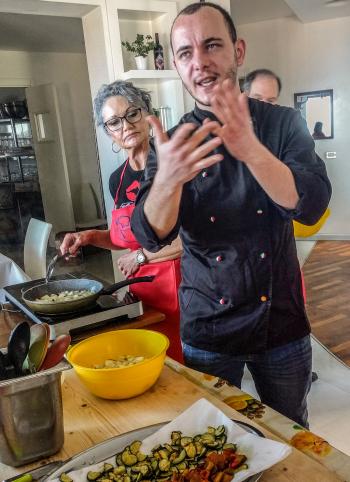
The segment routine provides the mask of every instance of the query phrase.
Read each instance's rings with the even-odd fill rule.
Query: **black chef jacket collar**
[[[194,116],[201,122],[202,122],[207,118],[211,119],[212,120],[218,120],[215,115],[211,112],[207,110],[202,109],[197,106],[197,104],[195,104],[194,112]]]
[[[198,121],[202,123],[207,117],[211,120],[219,121],[220,122],[215,115],[215,114],[207,110],[199,108],[197,104],[195,104],[195,107],[193,112],[194,116]],[[253,126],[255,132],[257,132],[256,125],[256,120],[254,114],[254,104],[253,106],[249,98],[248,100],[250,113]]]

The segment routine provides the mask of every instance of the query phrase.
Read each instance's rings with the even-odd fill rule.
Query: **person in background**
[[[153,113],[150,94],[144,90],[136,87],[131,82],[117,81],[100,88],[94,101],[95,114],[97,125],[102,127],[112,141],[112,151],[117,152],[124,148],[127,154],[127,160],[111,174],[109,182],[110,192],[115,204],[112,214],[112,222],[109,230],[89,230],[66,234],[60,247],[62,254],[68,253],[75,255],[82,246],[91,245],[111,250],[128,249],[127,253],[120,256],[118,260],[118,267],[127,278],[150,275],[156,276],[153,282],[130,285],[130,291],[145,303],[166,314],[166,321],[155,325],[153,329],[163,332],[169,336],[171,342],[168,354],[178,360],[182,360],[179,332],[178,288],[180,281],[180,257],[182,252],[181,241],[177,237],[170,245],[155,253],[143,249],[130,230],[130,221],[149,151],[150,127],[145,117]]]
[[[320,121],[315,122],[314,131],[312,135],[313,139],[317,140],[326,138],[326,136],[322,130],[323,128],[323,123]]]
[[[262,401],[303,426],[307,426],[307,396],[311,383],[311,356],[310,327],[305,311],[292,222],[293,217],[311,225],[321,217],[329,202],[331,190],[324,163],[314,153],[314,143],[299,112],[251,99],[238,91],[237,70],[244,62],[245,42],[237,37],[230,14],[216,3],[196,3],[186,6],[177,16],[170,31],[175,66],[185,87],[195,100],[194,110],[184,115],[177,126],[165,133],[156,117],[149,118],[155,134],[155,148],[151,150],[132,219],[132,229],[140,243],[153,253],[167,245],[180,234],[183,245],[182,280],[180,288],[181,334],[185,364],[190,367],[222,378],[240,388],[245,364],[250,371]]]
[[[244,80],[243,87],[244,92],[246,92],[249,97],[269,103],[273,104],[277,104],[278,100],[282,87],[281,79],[273,72],[268,69],[257,69],[247,74]]]

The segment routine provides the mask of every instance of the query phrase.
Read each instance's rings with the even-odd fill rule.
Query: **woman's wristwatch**
[[[147,262],[147,258],[142,249],[143,248],[139,248],[137,251],[136,256],[136,262],[138,265],[142,265],[146,263]]]

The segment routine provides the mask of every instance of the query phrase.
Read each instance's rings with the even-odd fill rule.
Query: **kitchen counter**
[[[350,458],[334,448],[320,437],[296,425],[290,420],[262,404],[237,388],[229,385],[223,380],[190,369],[167,357],[165,367],[157,383],[143,395],[125,401],[112,401],[100,399],[89,393],[81,383],[73,370],[62,373],[62,388],[64,419],[65,442],[61,451],[51,457],[26,466],[15,468],[0,464],[0,480],[24,472],[28,469],[55,460],[63,460],[109,438],[138,428],[173,419],[199,398],[205,397],[233,419],[245,421],[259,428],[267,437],[289,443],[293,448],[292,454],[286,459],[264,473],[261,482],[321,482],[350,481]],[[3,312],[0,315],[0,346],[6,344],[8,333],[23,318],[23,314]],[[136,321],[139,327],[155,323],[160,314],[149,311]],[[134,321],[123,325],[103,327],[103,330],[136,326]]]

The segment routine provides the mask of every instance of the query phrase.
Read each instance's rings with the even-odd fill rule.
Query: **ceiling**
[[[350,16],[350,1],[348,0],[285,0],[294,11],[297,17],[304,23],[319,21]]]
[[[0,18],[0,50],[29,51],[62,52],[81,53],[85,51],[82,23],[80,18],[62,17],[47,15],[29,15],[13,13],[1,13]]]
[[[330,19],[350,16],[350,0],[333,0],[332,6],[327,6],[330,0],[230,0],[231,10],[234,20],[237,25],[242,24],[260,22],[258,21],[268,20],[295,15],[301,22],[306,23]]]
[[[259,21],[270,20],[293,15],[294,13],[286,3],[285,1],[281,0],[230,0],[231,12],[234,21],[236,25],[259,22]]]
[[[51,1],[29,0],[0,0],[0,50],[10,50],[85,53],[83,32],[81,18],[94,7],[77,3],[71,4]],[[230,0],[232,16],[237,25],[291,16],[295,15],[300,21],[306,23],[335,18],[350,16],[350,0],[338,0],[339,6],[328,7],[324,5],[330,0]]]

